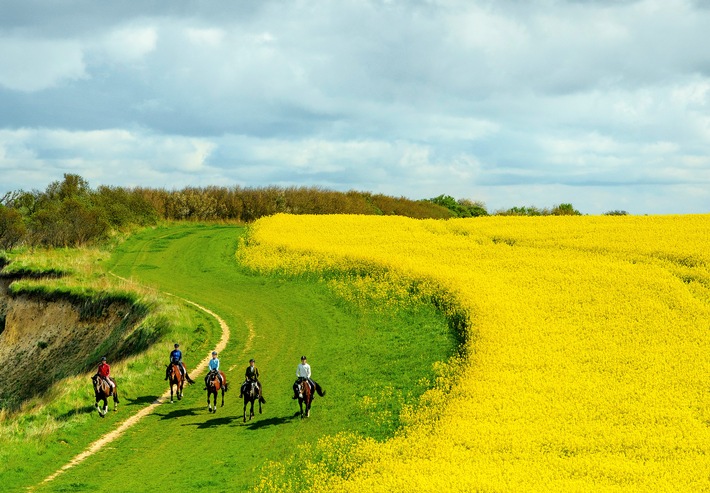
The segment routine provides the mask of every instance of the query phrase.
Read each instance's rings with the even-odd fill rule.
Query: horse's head
[[[212,390],[217,389],[218,383],[219,383],[219,379],[217,377],[217,373],[213,371],[212,371],[208,374],[207,385],[208,389]]]
[[[102,378],[98,375],[94,375],[92,378],[92,382],[95,393],[95,394],[99,395],[106,392],[106,389],[107,385]]]

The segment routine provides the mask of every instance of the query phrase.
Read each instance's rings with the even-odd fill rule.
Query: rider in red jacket
[[[102,357],[97,369],[97,374],[104,379],[103,380],[107,382],[112,390],[115,386],[115,385],[110,377],[110,366],[106,362],[106,356]]]

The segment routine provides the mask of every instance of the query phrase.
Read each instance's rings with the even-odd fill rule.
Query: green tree
[[[575,209],[571,203],[564,203],[554,206],[550,212],[551,215],[582,215],[579,211]]]
[[[481,202],[476,202],[466,199],[462,199],[456,200],[453,196],[441,194],[443,195],[430,199],[429,202],[445,207],[451,211],[456,217],[471,217],[484,216],[488,215],[485,205]]]
[[[0,204],[0,249],[5,250],[10,250],[20,242],[26,234],[26,228],[21,214],[16,210]]]

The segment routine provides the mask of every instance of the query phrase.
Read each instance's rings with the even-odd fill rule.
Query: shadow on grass
[[[255,417],[253,422],[245,424],[246,427],[251,430],[257,430],[267,428],[272,426],[276,426],[285,424],[292,421],[297,417],[300,417],[300,413],[296,413],[296,414],[292,416],[280,417],[274,417],[262,420]]]
[[[73,409],[56,417],[57,421],[65,421],[69,419],[74,416],[84,414],[88,414],[94,411],[96,409],[92,403],[91,405],[87,405],[77,409]]]
[[[191,416],[197,416],[198,414],[196,411],[200,408],[191,408],[189,409],[177,409],[170,411],[166,413],[155,412],[154,414],[161,417],[161,420],[166,420],[184,417]]]
[[[202,423],[192,423],[182,425],[184,426],[194,426],[198,429],[208,429],[219,426],[230,425],[232,422],[243,419],[241,416],[224,416],[226,417],[214,418],[210,419]]]

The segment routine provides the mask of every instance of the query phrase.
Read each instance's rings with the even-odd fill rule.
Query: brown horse
[[[310,417],[310,413],[311,405],[314,395],[308,382],[306,379],[305,379],[298,383],[298,390],[299,392],[298,399],[301,417],[301,418],[306,417]],[[305,416],[303,406],[305,402]]]
[[[173,403],[173,386],[177,386],[176,393],[177,400],[181,400],[183,395],[183,389],[185,381],[180,370],[179,364],[175,363],[170,365],[169,376],[169,380],[171,396],[170,397],[170,402]]]
[[[242,384],[241,393],[243,397],[244,406],[243,413],[244,422],[247,422],[246,411],[247,405],[251,403],[249,419],[250,421],[254,416],[254,403],[256,400],[259,404],[259,414],[262,414],[262,401],[265,402],[261,394],[261,390],[255,381],[246,381]]]
[[[223,372],[219,371],[220,374],[224,383],[223,387],[215,371],[211,371],[207,376],[207,395],[208,411],[216,413],[216,408],[217,394],[221,389],[222,399],[221,407],[224,407],[224,394],[228,389],[228,384],[225,376]],[[214,402],[214,409],[210,401],[210,396],[214,396],[213,400]]]
[[[119,402],[117,385],[113,378],[109,377],[114,384],[113,390],[110,385],[101,377],[98,375],[93,375],[92,380],[95,393],[95,398],[96,400],[95,405],[100,417],[104,417],[108,410],[108,398],[113,396],[114,406],[114,411],[117,411],[117,406]],[[99,405],[99,401],[103,401],[103,411]]]
[[[302,417],[310,417],[311,404],[314,398],[316,393],[321,397],[325,396],[325,390],[316,382],[311,380],[314,385],[314,389],[312,389],[308,379],[300,379],[294,384],[298,394],[298,399],[301,416]],[[304,415],[303,404],[306,404],[305,416]]]

